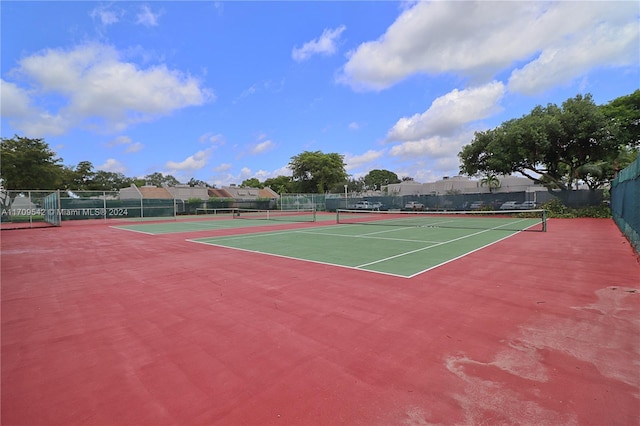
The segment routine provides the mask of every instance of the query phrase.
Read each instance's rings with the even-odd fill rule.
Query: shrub
[[[558,199],[554,199],[543,204],[541,207],[547,211],[550,218],[576,218],[580,217],[597,218],[610,218],[611,214],[610,207],[607,205],[591,206],[579,208],[570,208],[566,206]]]

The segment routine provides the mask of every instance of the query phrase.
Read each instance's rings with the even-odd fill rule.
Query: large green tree
[[[279,194],[289,193],[293,192],[292,187],[292,178],[287,176],[278,176],[274,178],[269,178],[264,181],[263,186],[271,188],[274,191]]]
[[[240,185],[240,187],[245,188],[263,188],[264,186],[257,178],[253,177],[254,178],[245,179]]]
[[[292,171],[292,178],[296,186],[297,191],[303,193],[322,193],[339,184],[347,181],[347,175],[343,156],[336,153],[325,154],[320,151],[306,151],[296,156],[292,157],[289,166]]]
[[[79,190],[87,190],[94,189],[92,184],[95,177],[96,173],[93,169],[92,163],[88,161],[81,161],[75,168],[64,166],[64,177],[61,185],[64,189]]]
[[[380,190],[384,186],[391,184],[400,183],[400,179],[398,178],[397,174],[387,170],[374,169],[364,176],[364,184],[366,189],[373,190]]]
[[[352,193],[357,194],[363,192],[365,189],[365,182],[363,177],[357,179],[351,178],[347,183],[347,189],[348,193]],[[344,192],[344,184],[336,185],[335,192]]]
[[[615,123],[614,130],[614,136],[620,145],[632,147],[640,147],[640,89],[628,95],[617,98],[601,107],[602,111],[607,118]]]
[[[174,176],[170,175],[165,175],[160,172],[155,172],[145,176],[144,179],[146,183],[157,187],[161,187],[165,184],[172,186],[179,185],[180,183]]]
[[[211,187],[207,182],[197,179],[196,179],[192,177],[187,183],[190,187],[203,187],[207,188]]]
[[[121,173],[111,172],[99,170],[95,173],[91,182],[89,185],[89,189],[93,190],[112,191],[116,191],[123,188],[131,186],[133,180]]]
[[[561,107],[551,103],[545,107],[537,106],[528,114],[520,118],[510,120],[491,130],[476,133],[473,141],[458,154],[461,161],[461,172],[468,175],[487,174],[509,174],[517,172],[550,189],[570,190],[578,180],[588,181],[596,188],[611,178],[610,173],[605,170],[601,173],[593,173],[603,163],[612,164],[622,148],[614,136],[616,127],[615,122],[607,118],[602,109],[593,102],[592,95],[579,95],[564,102]]]
[[[63,176],[62,159],[58,158],[43,139],[32,139],[16,135],[12,138],[2,138],[0,142],[0,176],[6,189],[14,190],[19,189],[58,189]]]

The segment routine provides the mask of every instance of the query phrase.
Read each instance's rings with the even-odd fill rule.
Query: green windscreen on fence
[[[636,252],[640,252],[640,155],[635,161],[619,173],[618,177],[612,181],[611,188],[611,207],[613,219],[621,230],[629,240]]]

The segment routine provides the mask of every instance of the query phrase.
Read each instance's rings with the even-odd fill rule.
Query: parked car
[[[475,201],[470,205],[470,209],[473,210],[479,210],[483,208],[484,206],[484,202],[482,201]]]
[[[500,210],[513,210],[518,208],[518,203],[515,201],[508,201],[500,205]]]
[[[405,205],[405,209],[408,210],[424,210],[424,204],[415,201],[411,201],[406,204]]]
[[[382,207],[382,203],[377,202],[373,203],[368,201],[360,201],[356,203],[355,208],[355,209],[368,210],[378,210]]]
[[[517,208],[522,209],[532,209],[536,208],[536,203],[533,201],[525,201],[517,206]]]

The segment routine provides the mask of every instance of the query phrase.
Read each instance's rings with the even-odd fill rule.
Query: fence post
[[[62,224],[62,218],[61,199],[60,190],[58,189],[56,190],[57,194],[57,214],[58,218],[57,223],[58,221],[58,226],[61,226]]]

